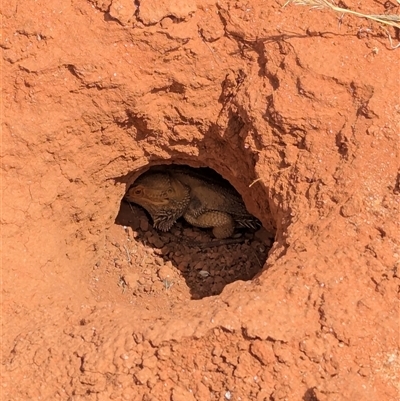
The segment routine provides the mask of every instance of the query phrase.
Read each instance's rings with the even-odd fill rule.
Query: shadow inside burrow
[[[269,234],[261,227],[258,231],[249,229],[236,229],[233,237],[221,240],[214,238],[210,229],[203,229],[191,226],[182,218],[178,219],[169,232],[163,232],[152,228],[152,220],[146,210],[135,204],[122,200],[119,212],[114,223],[125,228],[131,244],[135,242],[142,244],[146,250],[145,261],[143,255],[136,259],[134,253],[129,256],[130,266],[140,276],[142,271],[151,268],[161,271],[163,266],[170,266],[176,269],[180,276],[183,277],[190,291],[191,299],[197,299],[220,294],[226,285],[238,280],[249,281],[262,270],[273,241],[273,235]],[[226,186],[232,186],[211,168],[190,168],[184,167],[201,173],[214,182]],[[167,289],[174,284],[172,279],[164,278],[162,272],[157,277],[163,282],[163,286]],[[151,282],[143,286],[139,285],[135,288],[135,292],[151,292]],[[157,166],[153,168],[160,170],[164,166]]]
[[[302,399],[304,401],[318,401],[318,399],[315,393],[315,392],[314,388],[309,388],[305,393]]]

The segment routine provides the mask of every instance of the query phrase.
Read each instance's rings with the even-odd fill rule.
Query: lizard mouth
[[[168,205],[169,201],[168,199],[157,199],[145,197],[137,197],[127,194],[126,198],[128,201],[136,203],[143,206],[163,206]]]
[[[150,199],[148,198],[143,200],[149,204],[156,206],[164,206],[169,204],[169,200],[167,199]]]

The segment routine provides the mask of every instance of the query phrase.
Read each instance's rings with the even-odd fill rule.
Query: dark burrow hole
[[[159,284],[155,285],[154,278],[147,281],[141,278],[142,274],[148,274],[150,268],[162,271],[165,266],[177,269],[178,273],[184,278],[190,290],[191,298],[196,299],[220,294],[226,285],[238,280],[248,281],[261,271],[274,240],[273,236],[261,227],[255,228],[246,228],[236,227],[233,235],[228,238],[222,239],[215,238],[211,228],[199,228],[190,224],[182,217],[178,219],[168,232],[164,232],[153,227],[153,220],[146,209],[134,203],[128,201],[124,198],[121,203],[120,210],[115,223],[124,227],[131,243],[139,242],[143,244],[146,249],[146,257],[140,255],[135,259],[135,253],[126,248],[125,252],[131,252],[128,256],[130,267],[139,279],[139,283],[134,289],[134,295],[142,295],[153,292],[152,286],[159,288]],[[182,171],[186,174],[194,175],[196,179],[205,179],[207,183],[235,192],[241,200],[240,196],[233,188],[231,184],[210,168],[196,168],[180,165],[164,165],[151,167],[145,174],[169,171]],[[174,284],[172,279],[164,277],[162,273],[157,276],[166,290]],[[155,264],[146,262],[145,258],[157,260]],[[133,185],[137,184],[137,179]]]

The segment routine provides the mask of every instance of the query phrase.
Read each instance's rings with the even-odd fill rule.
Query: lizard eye
[[[174,193],[172,192],[174,192],[172,188],[169,188],[167,191],[167,193],[170,195]]]
[[[141,195],[142,193],[142,189],[138,188],[136,188],[136,190],[135,188],[133,192],[134,194],[135,195]]]

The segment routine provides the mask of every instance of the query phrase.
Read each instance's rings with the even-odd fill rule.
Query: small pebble
[[[140,219],[140,229],[145,232],[149,230],[149,224],[148,219],[144,216],[143,215]]]
[[[196,263],[193,268],[196,270],[203,270],[203,268],[205,264],[203,261],[200,261]]]
[[[155,247],[160,249],[161,248],[164,246],[164,242],[160,239],[158,235],[154,234],[148,238],[150,244],[154,245]]]
[[[122,277],[124,281],[129,288],[134,289],[137,287],[139,280],[140,277],[138,273],[134,272],[127,272],[129,273],[125,273]]]
[[[161,267],[160,267],[157,273],[157,274],[161,281],[162,280],[171,279],[174,275],[174,270],[169,267],[165,265]]]

